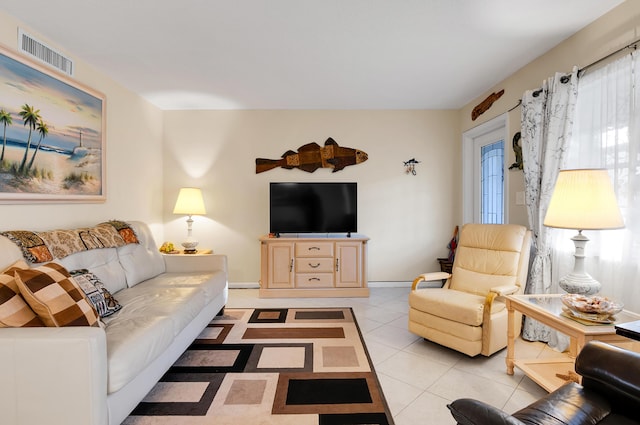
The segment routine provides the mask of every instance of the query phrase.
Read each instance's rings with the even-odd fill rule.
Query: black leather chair
[[[585,424],[630,425],[640,425],[640,354],[598,341],[593,341],[586,344],[576,359],[576,372],[582,376],[582,384],[569,382],[548,395],[511,415],[477,400],[467,399],[458,399],[447,406],[459,425],[581,425]]]

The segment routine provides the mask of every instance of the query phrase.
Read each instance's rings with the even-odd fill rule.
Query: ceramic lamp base
[[[191,239],[189,239],[185,241],[180,244],[184,247],[184,253],[196,252],[196,248],[198,244],[198,241]]]
[[[559,280],[559,286],[568,293],[586,295],[593,295],[598,293],[601,288],[601,284],[586,273],[582,274],[576,274],[572,273]]]
[[[574,264],[574,268],[572,272],[559,280],[559,286],[568,293],[587,295],[593,295],[599,292],[601,285],[598,281],[592,278],[585,270],[584,259],[585,261],[585,248],[586,244],[589,240],[586,236],[582,234],[582,230],[579,230],[578,234],[571,238],[575,245]]]

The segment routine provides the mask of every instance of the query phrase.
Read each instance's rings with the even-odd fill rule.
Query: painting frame
[[[0,204],[59,203],[97,203],[106,201],[106,96],[101,93],[46,65],[37,62],[0,44]]]

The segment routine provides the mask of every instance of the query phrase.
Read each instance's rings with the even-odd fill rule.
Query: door
[[[503,115],[464,133],[463,138],[463,222],[488,223],[502,224],[508,222],[507,211],[506,169],[505,140],[507,140],[507,114]]]

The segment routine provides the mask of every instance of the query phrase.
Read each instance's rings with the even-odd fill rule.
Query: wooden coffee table
[[[586,324],[562,315],[563,305],[560,298],[562,294],[549,294],[545,295],[510,295],[506,297],[506,305],[508,312],[508,335],[506,365],[508,374],[513,375],[515,366],[522,370],[525,374],[549,392],[554,390],[567,381],[555,375],[567,375],[574,370],[575,357],[587,342],[593,340],[599,340],[607,342],[624,342],[629,340],[623,336],[616,333],[614,325],[639,320],[640,315],[624,310],[615,316],[615,323],[609,324],[590,323]],[[516,325],[515,321],[516,311],[540,322],[568,336],[570,340],[568,356],[554,358],[516,359],[515,352]]]

